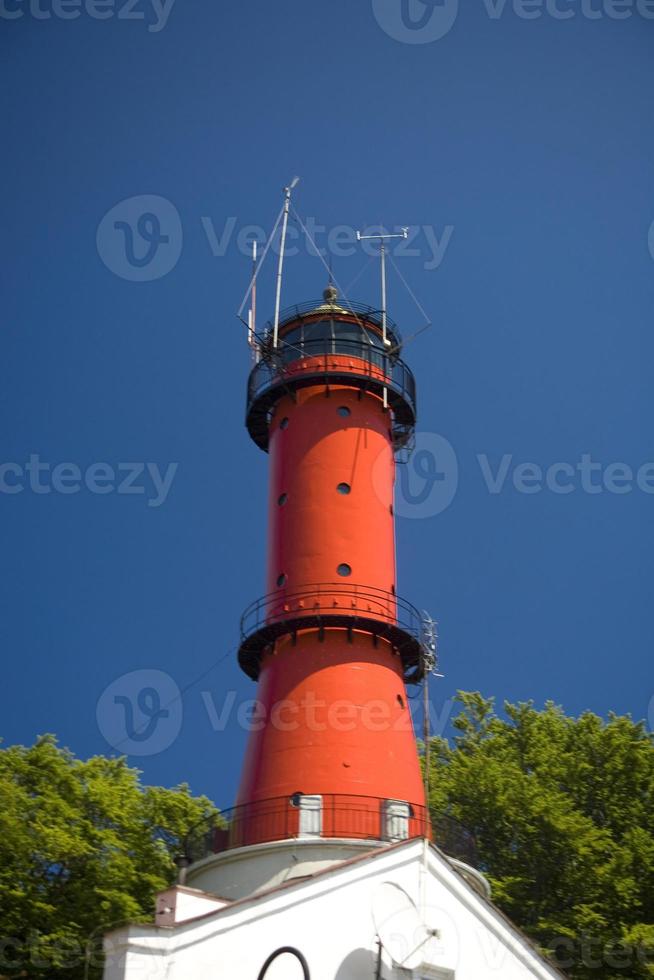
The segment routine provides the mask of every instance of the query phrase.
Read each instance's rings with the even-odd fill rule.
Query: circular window
[[[343,417],[347,417],[351,415],[351,410],[346,406],[340,406],[337,410],[339,415]]]
[[[281,587],[286,584],[287,580],[287,575],[283,573],[278,576],[277,581],[277,587]]]
[[[288,495],[285,493],[283,493],[279,496],[278,501],[278,506],[281,506],[280,507],[285,505],[288,499]]]
[[[338,484],[337,489],[338,493],[344,495],[348,495],[351,491],[351,486],[347,483],[343,482]]]
[[[350,565],[346,563],[342,563],[337,566],[337,571],[340,576],[346,577],[351,575],[352,570]]]
[[[284,417],[280,422],[279,427],[282,430],[287,428],[289,423],[289,421],[288,417]]]

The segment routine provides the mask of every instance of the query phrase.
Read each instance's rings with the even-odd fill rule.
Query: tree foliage
[[[477,839],[480,866],[492,884],[494,901],[575,980],[616,980],[654,978],[654,742],[643,724],[613,714],[605,721],[589,711],[574,719],[550,702],[540,711],[531,703],[505,704],[502,718],[496,713],[493,700],[476,693],[460,693],[452,744],[440,737],[431,741],[430,803],[434,811],[449,814],[470,829]],[[90,980],[101,975],[101,942],[103,933],[128,921],[152,921],[154,893],[176,880],[175,858],[185,842],[199,838],[217,818],[217,811],[206,797],[193,798],[185,784],[174,789],[142,786],[139,773],[120,758],[95,757],[83,762],[45,735],[31,748],[16,746],[0,750],[0,976],[56,980]]]
[[[494,901],[572,977],[582,980],[615,980],[654,977],[654,743],[644,724],[612,713],[607,721],[588,711],[574,719],[550,702],[540,711],[532,703],[504,704],[504,718],[495,713],[494,701],[475,693],[459,693],[453,745],[441,737],[431,740],[430,805],[464,823],[476,836],[481,867],[492,885]]]
[[[175,857],[189,836],[206,831],[218,812],[206,797],[193,798],[186,784],[172,789],[142,786],[139,771],[128,766],[124,758],[94,757],[85,762],[58,746],[53,736],[44,736],[33,747],[13,746],[0,751],[0,975],[80,980],[101,975],[101,945],[103,933],[128,921],[152,920],[154,894],[176,880]]]

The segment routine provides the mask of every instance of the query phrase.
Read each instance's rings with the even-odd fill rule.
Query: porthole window
[[[279,428],[283,430],[287,428],[289,423],[289,421],[288,417],[285,417],[280,421]]]
[[[343,482],[338,484],[337,489],[338,493],[344,495],[348,495],[351,491],[351,486],[347,483]]]
[[[350,565],[346,563],[342,563],[337,566],[337,571],[340,576],[345,577],[351,575],[352,570]]]
[[[287,580],[287,575],[283,573],[278,576],[277,581],[277,587],[281,587],[286,584]]]
[[[288,495],[285,493],[283,493],[279,496],[278,501],[278,506],[281,506],[280,507],[285,505],[288,499]]]
[[[343,417],[347,417],[351,415],[351,410],[346,406],[340,406],[337,410],[339,415]]]

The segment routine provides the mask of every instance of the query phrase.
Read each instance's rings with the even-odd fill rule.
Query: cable
[[[278,215],[273,228],[268,238],[264,249],[258,263],[255,271],[252,276],[247,290],[237,313],[237,317],[241,320],[244,307],[248,300],[262,265],[270,248],[283,214],[284,208],[283,206]]]
[[[329,267],[311,235],[293,205],[291,205],[293,215],[300,225],[305,235],[312,245],[317,255],[320,259],[329,275],[341,294],[351,314],[355,319],[359,326],[364,329],[361,320],[352,307],[352,305],[345,291],[342,286],[332,275]]]
[[[375,256],[370,255],[367,261],[360,270],[351,282],[347,285],[347,291],[351,290],[354,285],[361,277],[364,272],[365,272]]]
[[[188,690],[203,679],[214,669],[235,652],[238,648],[234,647],[212,664],[198,676],[188,683],[168,702],[164,706],[159,708],[160,711],[164,711],[172,705],[181,699]],[[114,749],[118,749],[126,743],[132,741],[135,735],[139,734],[147,728],[151,721],[150,717],[140,728],[136,727],[132,733],[117,743],[110,743]]]
[[[431,325],[431,322],[427,314],[422,306],[417,299],[398,267],[391,253],[389,251],[388,256],[396,272],[425,320],[427,325]]]

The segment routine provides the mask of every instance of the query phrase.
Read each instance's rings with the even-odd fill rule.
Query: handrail
[[[422,804],[404,803],[408,808],[404,828],[396,822],[398,811],[389,812],[388,805],[402,804],[403,801],[351,794],[321,794],[319,820],[306,837],[322,839],[351,839],[372,840],[390,843],[400,839],[428,837],[448,855],[474,867],[478,866],[476,841],[472,832],[457,820],[445,812],[432,810]],[[301,797],[299,793],[292,796],[276,797],[245,803],[220,812],[222,827],[215,828],[206,836],[204,852],[194,854],[194,860],[240,847],[289,839],[303,836],[299,818]]]
[[[266,353],[261,361],[253,367],[248,380],[247,402],[249,411],[253,403],[263,392],[277,385],[291,384],[294,379],[294,364],[311,359],[309,375],[329,377],[338,374],[364,378],[368,383],[387,387],[407,403],[411,417],[416,418],[416,386],[414,376],[406,364],[396,355],[389,355],[379,348],[362,341],[346,339],[312,339],[286,345],[281,338],[278,349]]]
[[[241,640],[245,640],[263,626],[316,612],[315,606],[301,604],[309,600],[332,599],[332,607],[320,607],[320,613],[327,617],[332,611],[342,615],[349,613],[354,617],[379,618],[381,622],[392,622],[418,640],[422,639],[423,617],[411,603],[395,594],[374,587],[336,583],[316,583],[292,592],[287,592],[281,589],[258,598],[245,609],[241,617]],[[352,601],[380,606],[382,611],[351,605]],[[339,606],[333,602],[335,596],[350,602],[350,606]]]
[[[382,317],[382,311],[378,308],[362,303],[343,300],[328,304],[324,299],[308,301],[287,307],[280,313],[279,328],[283,328],[286,324],[311,314],[328,315],[336,319],[341,315],[349,315],[362,318],[381,327]],[[391,333],[398,344],[401,342],[401,336],[396,323],[387,315],[387,331]],[[272,320],[268,320],[263,326],[262,333],[264,338],[273,332],[274,325]]]
[[[256,680],[259,676],[262,658],[271,645],[281,636],[295,633],[302,629],[316,629],[320,632],[327,628],[336,628],[366,632],[376,638],[381,637],[388,641],[402,660],[404,681],[408,684],[416,684],[422,679],[427,659],[426,634],[423,617],[410,603],[393,593],[366,586],[347,585],[339,583],[320,583],[292,592],[286,592],[282,589],[259,598],[247,607],[241,618],[241,640],[238,657],[240,665],[246,674]]]

